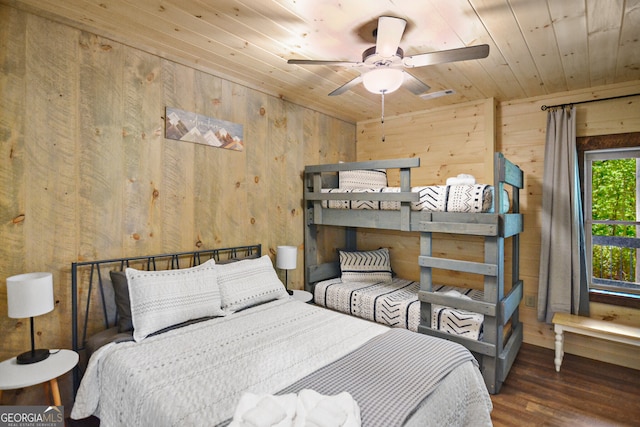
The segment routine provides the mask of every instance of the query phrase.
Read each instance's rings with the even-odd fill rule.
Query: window
[[[640,264],[638,260],[640,252],[640,192],[640,147],[632,148],[615,148],[584,151],[584,171],[583,175],[585,234],[588,269],[591,273],[590,284],[591,293],[640,301]]]

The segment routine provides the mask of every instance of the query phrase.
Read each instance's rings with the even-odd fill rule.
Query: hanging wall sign
[[[221,148],[239,151],[244,150],[243,133],[243,125],[217,119],[194,113],[170,107],[166,107],[165,118],[165,138],[196,143]]]

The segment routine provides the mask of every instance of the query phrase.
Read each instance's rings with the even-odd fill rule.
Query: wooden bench
[[[632,345],[636,346],[640,346],[640,328],[618,324],[608,321],[600,320],[582,316],[574,315],[567,313],[555,313],[552,320],[554,325],[555,337],[555,359],[554,359],[556,371],[559,373],[564,354],[563,347],[563,334],[565,331],[593,337]]]

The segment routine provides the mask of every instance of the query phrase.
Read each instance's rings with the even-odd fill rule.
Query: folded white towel
[[[469,174],[460,174],[455,177],[453,177],[447,178],[446,185],[473,185],[477,182],[476,181],[474,176]]]
[[[445,295],[462,298],[462,299],[466,299],[471,300],[471,298],[467,295],[463,294],[458,291],[454,290],[447,290],[449,291],[441,292],[441,293]]]
[[[278,396],[263,394],[255,394],[246,392],[242,395],[235,411],[233,419],[229,426],[232,427],[291,427],[295,416],[297,397],[295,394],[289,394]]]
[[[309,389],[304,389],[299,393],[298,397],[295,421],[294,427],[359,427],[361,424],[360,409],[357,403],[348,392],[344,392],[331,396],[323,395]]]

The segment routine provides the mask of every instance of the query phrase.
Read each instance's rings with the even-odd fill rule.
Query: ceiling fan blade
[[[376,36],[376,53],[385,58],[395,56],[406,26],[406,21],[400,18],[384,16],[381,16],[378,20],[378,26]]]
[[[318,60],[290,59],[286,62],[289,64],[306,65],[319,65],[332,66],[330,65],[337,66],[346,66],[353,67],[358,66],[363,64],[360,62],[344,61]]]
[[[489,53],[489,46],[485,44],[481,45],[448,50],[434,52],[421,54],[405,57],[403,60],[403,65],[408,68],[419,67],[466,60],[486,58]]]
[[[357,76],[357,77],[348,82],[336,89],[330,93],[329,92],[329,96],[334,96],[339,95],[349,90],[358,84],[362,82],[362,78],[361,76]]]
[[[427,92],[431,87],[418,79],[414,76],[407,72],[404,72],[404,80],[403,84],[406,89],[417,95]]]

